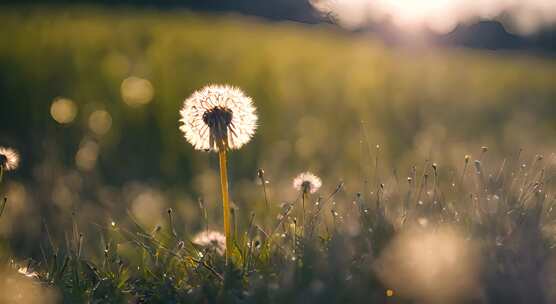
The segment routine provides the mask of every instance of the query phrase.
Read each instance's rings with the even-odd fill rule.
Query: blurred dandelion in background
[[[238,88],[226,85],[208,85],[192,94],[185,102],[180,112],[181,116],[180,122],[184,125],[179,127],[188,142],[192,144],[195,149],[209,151],[217,151],[219,156],[220,178],[223,206],[223,215],[226,243],[226,263],[228,263],[232,246],[227,168],[227,149],[238,149],[251,140],[257,128],[257,119],[256,111],[251,98],[247,96]]]
[[[88,122],[89,128],[97,135],[101,136],[107,133],[110,129],[112,125],[112,117],[107,111],[103,110],[96,110],[90,114]]]
[[[294,178],[293,182],[293,186],[295,189],[304,193],[314,193],[319,190],[322,185],[322,182],[320,178],[310,172],[303,172]]]
[[[0,147],[0,169],[3,171],[9,171],[17,169],[18,168],[20,159],[18,154],[14,149],[5,147]],[[0,181],[1,179],[1,173],[0,175]]]
[[[66,98],[59,97],[55,99],[51,105],[50,109],[50,113],[53,119],[57,122],[61,124],[68,124],[74,121],[78,111],[77,106],[73,100]]]
[[[130,106],[141,106],[147,104],[151,102],[154,96],[154,88],[149,80],[133,76],[127,78],[122,81],[120,89],[122,98],[124,102]]]
[[[224,254],[226,247],[226,240],[225,236],[221,233],[217,231],[210,230],[206,230],[199,233],[194,237],[192,242],[197,245],[214,250],[220,255]]]
[[[320,189],[322,183],[320,178],[313,174],[309,172],[303,172],[296,177],[293,181],[293,187],[297,190],[301,192],[302,200],[301,221],[303,228],[305,225],[305,202],[309,193],[314,193]]]

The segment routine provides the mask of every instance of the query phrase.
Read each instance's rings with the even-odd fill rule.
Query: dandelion
[[[192,242],[197,245],[214,250],[220,255],[223,255],[226,250],[226,237],[221,233],[217,231],[207,230],[199,233],[195,236]]]
[[[19,157],[18,153],[14,150],[10,148],[0,147],[0,167],[5,171],[9,171],[14,170],[18,167],[19,163]]]
[[[296,177],[294,178],[293,183],[293,187],[299,191],[303,192],[304,193],[315,193],[322,185],[321,179],[315,175],[309,172],[303,172],[305,173],[301,173]]]
[[[238,88],[229,86],[215,85],[209,85],[194,93],[186,100],[180,113],[181,117],[180,121],[184,124],[179,128],[184,134],[186,140],[192,144],[195,149],[208,151],[210,150],[239,149],[251,139],[255,132],[257,127],[257,118],[256,111],[251,98],[247,96]]]
[[[322,183],[320,178],[313,174],[309,172],[303,172],[294,178],[293,183],[294,188],[301,192],[302,196],[302,222],[303,228],[305,225],[305,202],[306,196],[310,193],[315,193],[321,187]]]
[[[0,147],[0,181],[1,183],[4,171],[11,171],[16,169],[19,165],[19,157],[18,153],[14,150],[10,148],[2,147]]]
[[[185,101],[181,112],[180,129],[184,134],[185,139],[197,150],[212,151],[218,152],[219,156],[221,187],[223,202],[223,213],[226,243],[226,261],[228,262],[232,244],[231,235],[227,167],[227,150],[240,148],[252,139],[257,127],[257,118],[256,111],[251,98],[247,96],[238,88],[219,85],[209,85],[194,93]]]

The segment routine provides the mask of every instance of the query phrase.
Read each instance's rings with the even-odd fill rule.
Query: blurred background
[[[62,240],[74,217],[92,245],[100,228],[109,224],[129,221],[128,212],[149,229],[167,220],[166,208],[174,208],[181,232],[196,233],[202,225],[199,198],[210,208],[210,226],[221,227],[216,156],[192,150],[178,129],[179,110],[185,98],[208,83],[225,83],[238,86],[254,99],[260,115],[260,127],[252,143],[231,154],[230,169],[232,198],[243,219],[252,211],[264,208],[264,198],[256,170],[264,167],[274,206],[297,197],[290,185],[293,175],[309,169],[324,178],[323,196],[334,189],[340,180],[347,182],[343,200],[350,201],[372,174],[381,175],[387,187],[397,179],[407,177],[412,166],[432,159],[449,175],[452,169],[461,169],[466,154],[478,157],[482,146],[488,146],[493,168],[505,157],[514,157],[522,147],[527,155],[552,155],[556,133],[556,38],[556,5],[554,1],[481,1],[481,5],[457,0],[402,1],[330,0],[310,1],[288,0],[262,1],[143,1],[7,1],[0,8],[0,145],[13,147],[21,153],[21,168],[6,175],[1,190],[9,202],[0,224],[3,250],[22,256],[40,254],[37,241],[44,240],[46,230]]]

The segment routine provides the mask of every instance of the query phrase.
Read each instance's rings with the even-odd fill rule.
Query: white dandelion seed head
[[[225,251],[226,247],[226,241],[225,236],[221,233],[217,231],[210,230],[206,230],[197,234],[194,238],[192,242],[197,245],[211,249],[215,250],[219,255],[223,255]]]
[[[3,170],[8,171],[15,170],[19,165],[19,154],[14,150],[10,148],[2,147],[0,147],[0,166],[1,166]]]
[[[180,122],[183,124],[179,127],[187,141],[192,144],[195,149],[209,151],[217,151],[221,148],[238,149],[250,141],[256,131],[258,118],[251,98],[245,95],[243,91],[235,87],[224,85],[208,85],[192,94],[189,98],[185,100],[183,107],[180,112],[181,116]]]
[[[322,185],[321,179],[317,176],[309,172],[303,172],[294,178],[293,183],[293,187],[299,191],[312,193],[315,193]]]

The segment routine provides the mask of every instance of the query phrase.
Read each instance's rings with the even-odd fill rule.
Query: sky
[[[530,34],[544,27],[556,25],[556,0],[313,0],[312,4],[321,12],[334,16],[341,25],[347,28],[357,28],[369,23],[390,21],[401,29],[412,31],[418,31],[422,29],[429,29],[439,33],[447,33],[454,29],[459,23],[474,22],[481,20],[500,20],[508,30],[520,34]]]

